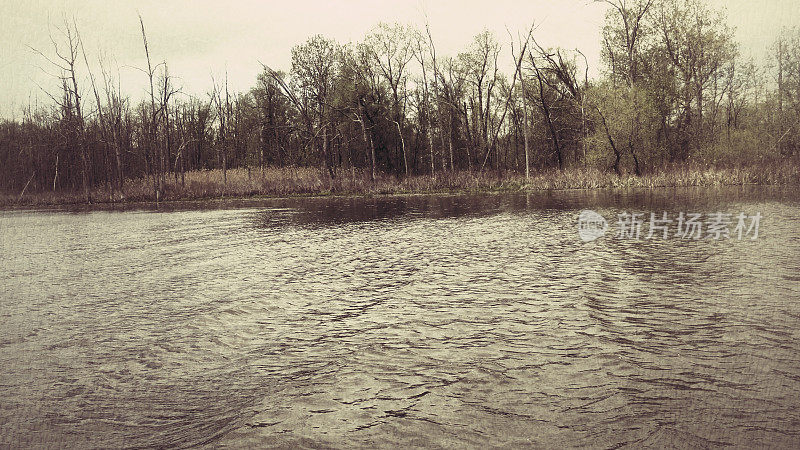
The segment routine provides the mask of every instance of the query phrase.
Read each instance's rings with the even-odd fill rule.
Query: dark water
[[[223,209],[197,209],[195,205],[171,205],[168,211],[72,211],[0,212],[0,446],[50,447],[245,446],[374,447],[594,446],[799,446],[800,435],[800,195],[784,190],[678,191],[652,193],[572,193],[376,199],[315,199],[220,205]],[[588,244],[579,239],[576,225],[580,210],[592,208],[612,221],[620,211],[763,214],[757,240],[621,240],[610,235]]]

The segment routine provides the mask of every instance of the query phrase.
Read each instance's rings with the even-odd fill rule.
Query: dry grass
[[[498,173],[494,171],[479,173],[470,172],[440,173],[435,176],[421,175],[405,178],[382,174],[373,182],[366,171],[343,170],[332,180],[323,169],[304,167],[268,168],[263,171],[240,169],[228,170],[226,183],[221,170],[187,172],[183,185],[173,177],[168,178],[161,201],[253,197],[274,197],[336,195],[387,195],[417,193],[435,193],[620,188],[641,188],[744,185],[800,185],[800,163],[772,163],[757,166],[735,167],[696,167],[685,165],[666,167],[659,172],[638,177],[630,175],[621,176],[594,168],[573,167],[562,171],[550,170],[534,173],[529,180],[516,172]],[[12,194],[0,195],[0,207],[57,205],[81,203],[85,200],[80,193],[44,193],[27,193],[22,197]],[[152,180],[141,178],[127,181],[122,198],[117,194],[112,201],[104,187],[95,188],[91,196],[98,202],[124,201],[131,202],[155,202]]]

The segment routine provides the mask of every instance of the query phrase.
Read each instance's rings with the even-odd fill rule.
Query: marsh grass
[[[794,161],[744,166],[715,167],[683,164],[663,167],[659,171],[641,176],[626,174],[618,177],[615,173],[589,167],[572,167],[561,171],[553,169],[533,173],[529,180],[515,172],[499,173],[495,171],[443,173],[405,177],[381,174],[373,181],[366,170],[340,170],[335,178],[331,178],[324,169],[310,167],[273,167],[247,170],[243,168],[228,170],[226,183],[221,170],[198,171],[186,173],[183,182],[171,176],[167,178],[160,201],[216,199],[225,198],[348,195],[368,196],[385,195],[449,193],[469,193],[499,191],[528,191],[582,189],[682,187],[703,186],[712,187],[742,185],[800,185],[800,164]],[[0,207],[57,205],[83,203],[84,199],[80,193],[64,192],[40,192],[21,195],[10,193],[0,195]],[[100,203],[121,202],[155,202],[152,179],[140,178],[126,181],[122,197],[117,194],[112,198],[104,187],[95,187],[92,193],[93,201]]]

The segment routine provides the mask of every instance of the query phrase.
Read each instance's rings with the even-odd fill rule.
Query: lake
[[[800,195],[787,188],[732,188],[618,192],[604,191],[377,198],[321,198],[176,204],[108,210],[75,209],[0,212],[0,446],[51,447],[301,447],[660,446],[799,446],[800,435]],[[729,238],[646,237],[651,213],[677,219],[681,213],[731,213]],[[578,233],[579,214],[588,208],[608,220],[608,233],[588,243]],[[620,213],[644,212],[641,239],[616,236]],[[737,214],[761,215],[760,228],[739,240],[734,230]]]

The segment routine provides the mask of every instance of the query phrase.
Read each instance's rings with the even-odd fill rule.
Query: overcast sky
[[[465,48],[473,36],[485,28],[495,32],[510,60],[507,30],[523,32],[534,21],[538,26],[535,36],[542,45],[578,48],[587,55],[594,74],[599,71],[600,33],[606,8],[590,0],[398,0],[394,1],[362,0],[229,1],[171,0],[154,1],[74,0],[0,0],[0,118],[16,117],[23,106],[44,98],[38,86],[56,92],[55,81],[41,69],[49,69],[46,62],[28,48],[52,52],[48,30],[63,22],[65,15],[76,20],[91,61],[105,53],[109,66],[119,70],[125,93],[138,98],[144,95],[144,75],[133,67],[146,67],[137,15],[141,13],[146,25],[153,62],[165,60],[187,94],[203,94],[210,89],[212,74],[221,79],[227,70],[230,88],[235,91],[250,89],[260,68],[259,60],[273,67],[289,69],[291,47],[318,33],[345,43],[359,40],[380,21],[422,25],[428,17],[439,54],[453,55]],[[707,0],[716,7],[725,6],[745,55],[759,55],[772,41],[781,27],[800,25],[800,0]]]

